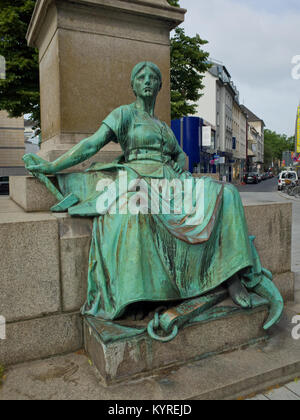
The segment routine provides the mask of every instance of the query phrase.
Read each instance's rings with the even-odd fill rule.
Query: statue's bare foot
[[[251,302],[251,298],[247,290],[237,275],[228,280],[227,283],[227,287],[230,295],[234,303],[243,308],[251,308],[252,306]]]

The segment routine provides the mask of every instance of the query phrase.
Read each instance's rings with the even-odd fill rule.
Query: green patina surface
[[[146,325],[137,327],[121,325],[117,321],[113,322],[97,319],[93,317],[86,317],[85,321],[88,326],[92,330],[94,335],[100,343],[107,345],[113,343],[130,340],[130,339],[141,336],[146,333],[147,329]],[[207,323],[221,318],[225,318],[240,314],[245,312],[245,309],[234,306],[219,306],[207,308],[203,312],[198,315],[185,316],[184,321],[181,317],[179,324],[186,329],[196,324]],[[270,301],[251,292],[252,309],[246,310],[246,312],[251,313],[257,309],[263,307],[268,307]],[[222,291],[217,293],[212,293],[206,297],[202,297],[202,302],[206,301],[206,304],[209,300],[213,306],[214,305],[223,298],[223,300],[227,298],[228,294]],[[169,317],[169,313],[164,316]]]
[[[193,214],[186,212],[184,206],[180,213],[151,212],[152,195],[149,193],[153,180],[179,181],[183,186],[185,181],[190,181],[192,197],[196,197],[197,181],[192,175],[184,171],[185,157],[171,129],[155,117],[154,110],[157,95],[161,87],[161,72],[153,63],[139,63],[132,72],[131,83],[137,99],[134,103],[117,108],[107,117],[94,135],[82,141],[54,162],[47,162],[33,155],[26,155],[24,159],[27,169],[45,183],[60,202],[55,210],[67,210],[71,216],[94,217],[89,263],[87,300],[82,310],[82,314],[110,321],[120,318],[131,304],[147,302],[173,302],[196,298],[214,290],[233,278],[238,287],[230,289],[233,299],[245,307],[251,307],[251,300],[241,285],[267,299],[270,306],[270,317],[265,325],[265,329],[277,322],[283,310],[283,301],[271,278],[272,274],[262,268],[251,237],[249,241],[244,211],[238,191],[234,186],[217,182],[210,178],[203,178],[197,208]],[[87,172],[58,176],[60,191],[54,191],[44,174],[57,174],[91,157],[111,141],[120,143],[124,154],[116,161],[110,164],[94,164]],[[144,185],[149,190],[143,198],[148,198],[147,205],[136,213],[124,212],[124,197],[135,202],[139,189],[131,187],[123,191],[120,171],[126,175],[127,184]],[[98,183],[104,179],[114,183],[115,195],[107,194],[108,187],[99,191]],[[99,212],[99,200],[110,203],[109,209],[115,208],[115,215],[108,210]],[[193,316],[193,310],[178,317],[176,324],[180,325]],[[160,190],[156,198],[161,207],[165,201],[165,192]],[[170,208],[175,209],[174,198]]]

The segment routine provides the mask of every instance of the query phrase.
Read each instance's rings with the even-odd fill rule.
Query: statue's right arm
[[[26,165],[27,170],[30,172],[34,172],[48,174],[55,174],[78,164],[90,158],[103,148],[107,144],[111,141],[116,141],[115,135],[111,129],[106,124],[102,124],[98,131],[91,136],[83,140],[53,162],[48,162],[35,156],[36,165]]]

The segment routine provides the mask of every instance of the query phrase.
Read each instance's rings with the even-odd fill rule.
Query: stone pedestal
[[[0,197],[0,236],[3,240],[0,244],[0,282],[1,286],[0,301],[0,314],[7,319],[7,340],[0,341],[0,360],[2,364],[8,365],[78,350],[83,347],[82,324],[79,311],[86,298],[88,263],[88,259],[92,229],[92,219],[72,218],[66,214],[52,214],[44,212],[27,213],[7,197]],[[274,282],[280,291],[286,302],[294,299],[294,275],[291,271],[291,245],[292,203],[269,203],[268,204],[246,205],[245,210],[250,234],[256,235],[255,244],[262,261],[263,266],[273,272]],[[189,360],[209,352],[222,351],[227,348],[222,346],[230,336],[230,344],[234,347],[263,336],[262,326],[266,316],[266,308],[257,308],[254,313],[233,313],[224,319],[187,327],[182,336],[191,341],[195,334],[199,336],[199,347],[195,344],[182,356]],[[13,184],[18,186],[19,194],[15,194],[16,200],[19,196],[25,204],[31,203],[32,197],[40,186],[35,179],[26,178],[28,198],[22,197],[21,193],[25,186],[16,179]],[[38,192],[44,207],[52,198],[46,189]],[[169,349],[172,361],[176,355],[174,344],[170,343],[170,347],[164,347],[164,352]],[[90,334],[86,326],[86,340],[95,340],[97,336]],[[138,338],[142,343],[146,343],[148,339],[143,332]],[[117,369],[118,375],[124,371],[124,364]],[[165,352],[157,359],[164,363]],[[160,352],[156,342],[153,346],[155,352]],[[245,321],[245,329],[241,331],[239,327]],[[179,335],[178,339],[184,349],[184,344]],[[266,237],[272,246],[266,246]],[[139,360],[139,370],[144,362]],[[34,205],[36,211],[38,203],[37,199]],[[109,344],[108,352],[114,348]],[[233,341],[233,331],[236,335]],[[218,335],[215,338],[209,334]],[[158,366],[153,364],[154,370]],[[203,341],[204,335],[207,339]]]
[[[40,155],[49,160],[54,160],[79,141],[95,132],[105,117],[118,106],[133,102],[135,99],[130,86],[130,76],[133,66],[141,61],[153,61],[160,67],[163,77],[163,88],[159,95],[156,112],[158,117],[170,124],[170,58],[169,35],[171,30],[183,22],[185,10],[169,6],[166,0],[38,0],[32,18],[27,34],[28,44],[39,49],[41,103],[42,145]],[[120,146],[109,143],[93,160],[109,162],[121,153]],[[91,162],[85,162],[86,168]]]
[[[217,308],[212,311],[211,316],[203,313],[202,318],[206,319],[201,321],[201,316],[192,321],[184,328],[180,330],[178,336],[171,342],[163,343],[150,338],[145,328],[134,328],[122,325],[118,325],[118,320],[114,323],[90,318],[84,319],[84,338],[85,348],[90,358],[99,372],[104,383],[108,385],[135,377],[153,375],[162,370],[166,373],[181,365],[194,360],[199,360],[236,349],[266,339],[267,335],[262,326],[268,314],[268,310],[262,299],[258,299],[257,308],[250,310],[242,310],[234,307],[231,300],[222,303],[218,317]]]

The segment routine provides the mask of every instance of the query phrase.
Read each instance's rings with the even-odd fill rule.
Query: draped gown
[[[81,203],[69,209],[69,213],[74,216],[94,217],[92,238],[89,261],[87,301],[82,309],[82,313],[110,320],[120,318],[130,303],[149,301],[175,301],[199,296],[216,288],[237,273],[248,273],[253,268],[255,256],[249,238],[244,212],[239,193],[234,186],[216,181],[209,177],[201,178],[201,202],[198,209],[203,217],[198,219],[199,223],[189,223],[189,215],[182,210],[181,214],[145,214],[141,211],[137,214],[112,214],[107,211],[100,215],[97,209],[97,202],[101,193],[96,190],[96,184],[102,179],[110,178],[118,183],[118,171],[128,174],[128,180],[143,180],[149,186],[153,180],[191,180],[192,190],[196,188],[197,179],[187,172],[180,174],[173,169],[173,163],[182,151],[171,129],[164,123],[136,109],[135,104],[129,104],[116,109],[103,122],[114,132],[116,141],[121,145],[123,152],[123,159],[109,164],[95,164],[84,174],[77,174],[75,185],[80,185],[81,177],[91,176],[89,187],[83,194],[81,188]],[[59,177],[60,188],[65,192],[69,192],[74,184],[74,178]],[[120,202],[121,194],[117,194],[115,201]],[[164,198],[160,192],[159,199],[160,204]],[[129,197],[133,195],[131,190]]]

